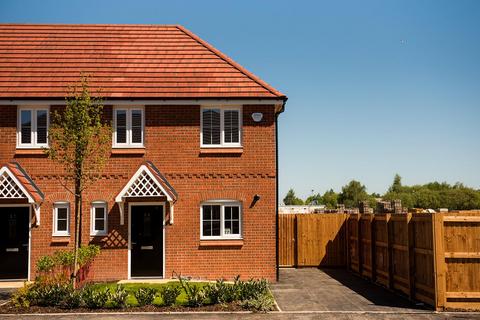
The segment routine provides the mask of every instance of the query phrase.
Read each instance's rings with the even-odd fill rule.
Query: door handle
[[[131,242],[131,245],[136,245],[138,243],[134,242]]]

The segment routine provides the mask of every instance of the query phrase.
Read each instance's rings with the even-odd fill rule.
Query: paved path
[[[272,286],[274,295],[279,306],[282,311],[356,311],[403,312],[413,312],[426,311],[420,305],[416,305],[378,286],[374,285],[355,276],[342,269],[335,269],[321,270],[313,268],[306,268],[302,269],[280,269],[280,281]]]

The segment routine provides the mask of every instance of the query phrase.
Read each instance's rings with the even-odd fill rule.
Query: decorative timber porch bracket
[[[32,207],[34,214],[36,227],[40,225],[40,207],[44,199],[44,195],[43,194],[26,172],[17,162],[10,162],[0,168],[0,199],[5,200],[27,200]]]
[[[139,168],[115,198],[115,202],[118,204],[120,213],[120,224],[124,226],[124,206],[126,198],[139,198],[162,197],[166,197],[167,201],[169,204],[168,220],[169,224],[173,224],[174,204],[177,200],[177,193],[162,174],[160,172],[150,161],[145,161]]]

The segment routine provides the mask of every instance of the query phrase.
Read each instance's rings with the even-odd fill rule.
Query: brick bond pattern
[[[171,277],[174,272],[199,278],[214,279],[222,277],[231,278],[238,274],[244,277],[264,277],[274,282],[275,275],[275,137],[274,106],[256,105],[243,106],[243,154],[200,154],[200,106],[145,106],[145,155],[112,155],[102,173],[102,178],[89,188],[84,195],[82,230],[82,243],[98,243],[103,249],[91,268],[90,275],[93,280],[127,279],[128,229],[128,205],[125,206],[125,224],[120,226],[120,214],[114,198],[138,168],[144,160],[151,160],[166,177],[179,194],[175,209],[174,225],[166,225],[165,244],[165,277]],[[67,200],[71,202],[71,217],[73,217],[73,198],[56,180],[62,173],[60,168],[42,155],[16,153],[16,122],[17,108],[13,106],[0,106],[0,164],[13,160],[19,162],[43,192],[46,200],[41,207],[41,226],[32,229],[31,240],[31,276],[34,277],[35,263],[40,256],[73,246],[74,218],[70,222],[71,237],[52,237],[53,205],[54,201]],[[210,199],[234,199],[243,202],[243,247],[200,247],[200,202]],[[104,200],[108,202],[108,235],[103,237],[90,237],[90,203],[95,200]],[[254,112],[262,112],[265,118],[259,123],[254,123],[250,116]],[[105,107],[105,117],[111,121],[112,107]],[[250,207],[255,193],[262,197],[254,206]],[[59,107],[50,107],[52,111]]]

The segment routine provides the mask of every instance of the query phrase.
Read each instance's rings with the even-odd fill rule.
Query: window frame
[[[35,149],[48,148],[49,144],[48,136],[48,132],[50,125],[50,106],[46,105],[39,106],[17,106],[17,119],[16,142],[16,149]],[[31,129],[30,133],[31,137],[31,143],[22,143],[21,128],[21,117],[22,111],[31,111]],[[46,143],[38,143],[37,122],[37,111],[45,110],[47,112],[46,129]]]
[[[243,129],[243,118],[242,113],[243,109],[241,105],[235,105],[209,106],[205,105],[200,107],[200,144],[201,148],[235,148],[242,147]],[[220,144],[203,144],[203,110],[216,109],[220,110]],[[239,138],[239,142],[229,143],[225,143],[225,123],[224,118],[225,111],[239,111],[239,126],[238,130]]]
[[[52,235],[55,236],[70,236],[70,203],[68,202],[55,202],[53,206],[53,226]],[[67,230],[58,230],[58,209],[60,208],[66,208],[67,210],[67,220],[66,224]]]
[[[243,211],[242,202],[235,200],[211,200],[200,203],[200,240],[243,240]],[[203,236],[203,205],[220,205],[220,236]],[[225,234],[224,228],[225,218],[225,206],[235,206],[239,208],[239,234]]]
[[[108,234],[108,205],[106,201],[94,201],[91,203],[90,214],[90,235],[93,236],[104,236]],[[96,222],[95,209],[97,208],[103,208],[104,210],[104,217],[103,215],[104,222],[104,226],[103,230],[96,230],[95,228]]]
[[[144,148],[145,142],[145,110],[144,106],[117,106],[113,108],[113,117],[112,148]],[[142,114],[141,119],[142,124],[141,129],[141,135],[142,143],[132,143],[132,110],[140,110]],[[122,110],[126,111],[126,143],[117,143],[117,119],[116,114],[118,110]]]

